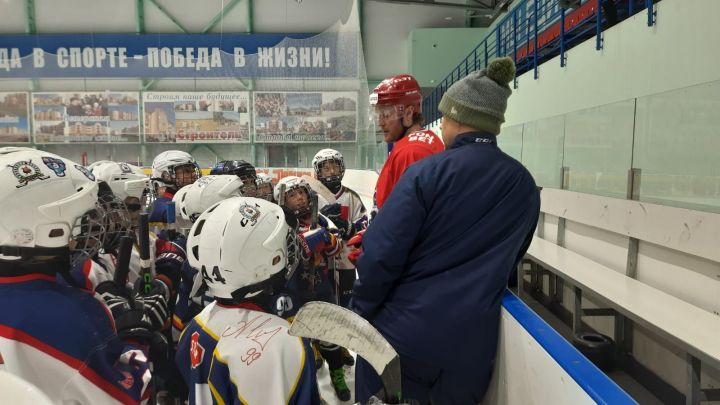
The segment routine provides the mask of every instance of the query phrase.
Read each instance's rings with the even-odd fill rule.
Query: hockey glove
[[[324,215],[330,219],[336,226],[342,239],[345,240],[349,239],[354,233],[354,224],[350,224],[347,220],[342,218],[342,206],[338,203],[326,205],[319,211]]]
[[[103,300],[110,311],[115,322],[115,326],[119,337],[124,340],[128,339],[137,340],[147,343],[152,340],[152,324],[149,318],[145,314],[143,304],[135,302],[130,299],[127,291],[113,282],[108,281],[102,283],[97,286],[95,291]]]
[[[174,295],[182,279],[183,267],[186,260],[186,253],[179,244],[158,239],[156,242],[156,255],[155,268],[157,277],[162,279],[168,286]]]
[[[348,255],[348,260],[354,265],[356,265],[358,260],[360,256],[363,252],[363,248],[361,247],[359,248],[353,249]]]
[[[358,248],[362,247],[362,241],[365,231],[366,230],[364,230],[357,232],[349,241],[348,239],[347,245],[353,247]]]
[[[136,293],[134,299],[136,303],[142,305],[144,315],[151,325],[153,331],[164,330],[169,324],[169,319],[168,302],[170,295],[170,289],[161,281],[157,280],[153,280],[153,289],[148,293]],[[141,283],[139,279],[135,289],[140,292]]]
[[[320,213],[330,218],[334,223],[334,218],[336,217],[340,217],[341,213],[341,206],[338,202],[333,204],[325,205],[324,207],[320,209]]]
[[[306,260],[310,258],[315,253],[321,253],[332,241],[332,234],[324,227],[320,227],[306,231],[300,234],[300,240],[303,251],[303,255]]]
[[[185,235],[176,231],[172,229],[162,229],[158,235],[158,239],[175,244],[181,249],[184,250],[186,249],[187,239]]]

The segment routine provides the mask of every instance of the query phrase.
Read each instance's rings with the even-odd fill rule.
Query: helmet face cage
[[[243,186],[241,190],[242,195],[246,197],[258,197],[258,187],[256,181],[257,179],[255,175],[245,174],[239,174],[237,175],[243,183]]]
[[[119,199],[113,194],[106,194],[99,197],[98,201],[104,212],[103,219],[105,232],[103,238],[103,250],[106,252],[113,252],[118,247],[121,236],[130,236],[133,232],[133,224],[124,202]]]
[[[332,189],[333,188],[339,187],[344,176],[345,170],[344,160],[333,157],[329,157],[318,161],[315,166],[315,172],[316,176],[323,184]],[[329,163],[334,163],[340,168],[339,174],[335,175],[327,176],[322,176],[322,170],[324,166]]]
[[[273,186],[271,182],[263,182],[258,179],[257,186],[257,198],[261,198],[271,202],[273,202]]]
[[[95,256],[103,246],[105,231],[105,213],[103,208],[100,203],[96,203],[95,208],[88,211],[83,215],[75,220],[71,233],[71,239],[75,242],[71,250],[72,257],[70,266],[74,267]]]
[[[154,181],[150,188],[146,189],[143,194],[141,201],[142,210],[146,212],[153,212],[155,202],[157,198],[157,189]]]
[[[289,228],[286,238],[287,252],[287,259],[285,268],[287,269],[286,276],[285,274],[286,280],[290,279],[301,261],[301,252],[300,243],[298,239],[297,233],[291,228]]]
[[[285,190],[285,204],[282,208],[286,211],[285,212],[290,214],[296,218],[300,218],[310,214],[312,210],[312,202],[311,193],[309,187],[303,184],[297,184]],[[293,209],[287,206],[287,195],[296,190],[301,190],[305,192],[306,196],[307,203],[305,206]]]
[[[193,183],[201,177],[200,167],[195,163],[185,163],[178,165],[169,167],[166,173],[170,176],[170,180],[165,182],[174,186],[178,190],[184,186]],[[178,173],[179,169],[183,168],[191,168],[190,173]]]

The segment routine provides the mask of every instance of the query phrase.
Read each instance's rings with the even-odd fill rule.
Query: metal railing
[[[473,71],[485,68],[490,60],[497,57],[510,56],[516,61],[517,73],[513,85],[517,89],[517,77],[533,69],[533,77],[538,80],[538,66],[559,54],[560,65],[564,67],[567,62],[566,51],[572,47],[590,38],[595,37],[597,51],[603,48],[602,33],[604,29],[643,10],[648,9],[648,27],[655,23],[655,13],[653,4],[660,0],[580,0],[571,8],[562,8],[559,0],[521,0],[518,4],[505,15],[495,27],[431,92],[424,97],[422,108],[427,123],[433,123],[442,116],[437,107],[443,95],[451,85]],[[567,0],[562,3],[574,3]]]

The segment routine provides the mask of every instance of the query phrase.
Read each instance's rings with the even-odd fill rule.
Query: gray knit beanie
[[[507,100],[511,93],[508,83],[512,80],[516,71],[514,62],[509,56],[490,61],[486,69],[472,72],[462,79],[452,85],[443,96],[439,105],[439,110],[447,117],[459,123],[484,131],[499,134],[501,125],[504,121],[504,115],[507,105]]]

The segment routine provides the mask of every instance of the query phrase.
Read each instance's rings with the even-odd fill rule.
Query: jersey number
[[[222,275],[218,266],[214,266],[212,270],[212,275],[214,279],[210,277],[205,266],[202,266],[201,270],[203,279],[210,283],[215,282],[220,282],[218,283],[226,284],[226,279],[222,277]]]

